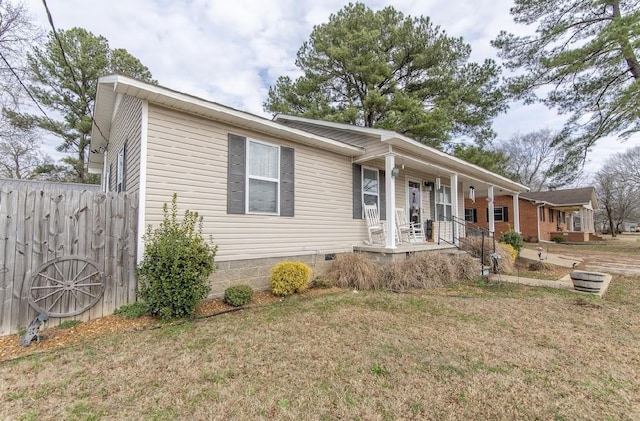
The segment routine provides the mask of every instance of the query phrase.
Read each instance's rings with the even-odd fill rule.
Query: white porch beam
[[[488,187],[488,209],[489,227],[490,235],[493,236],[495,232],[495,228],[494,207],[494,186],[492,185]]]
[[[513,207],[514,217],[513,215],[514,221],[514,230],[515,232],[520,233],[519,207],[519,193],[515,193],[513,196]]]
[[[459,219],[458,204],[458,175],[453,173],[450,177],[451,198],[452,214],[452,237],[454,244],[458,245],[458,223]]]
[[[396,206],[395,181],[395,177],[392,176],[392,171],[395,166],[395,157],[392,153],[385,155],[385,179],[386,201],[386,248],[396,248],[395,239],[395,210]]]

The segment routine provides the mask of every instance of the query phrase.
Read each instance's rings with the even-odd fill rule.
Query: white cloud
[[[125,48],[149,68],[161,85],[260,115],[268,115],[261,109],[270,85],[281,75],[295,76],[300,73],[294,64],[296,52],[309,35],[314,26],[327,21],[330,15],[343,7],[349,0],[310,0],[302,2],[294,0],[235,0],[227,2],[204,0],[137,0],[133,1],[117,0],[47,0],[57,27],[63,29],[79,26],[106,37],[112,48]],[[514,24],[509,14],[512,0],[395,0],[392,5],[406,15],[427,16],[450,35],[463,37],[472,47],[472,60],[497,59],[496,52],[489,44],[501,30],[522,32],[531,30]],[[523,133],[546,127],[559,128],[564,118],[540,105],[530,106],[513,104],[508,113],[497,118],[493,126],[502,140],[517,132]],[[604,157],[640,143],[640,135],[625,143],[604,138],[592,151],[588,169],[596,169]],[[42,27],[49,29],[41,0],[28,0],[27,4]],[[381,0],[370,0],[364,2],[376,11],[390,4]]]

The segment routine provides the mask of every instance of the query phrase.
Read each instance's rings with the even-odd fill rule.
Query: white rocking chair
[[[425,240],[423,229],[420,225],[408,220],[407,214],[404,208],[396,208],[396,234],[400,243],[404,242],[406,237],[406,242],[424,242]]]
[[[384,245],[386,241],[386,230],[385,226],[380,219],[378,210],[376,205],[364,205],[364,209],[366,224],[367,222],[368,242],[364,241],[369,245],[373,245],[374,243],[373,239],[374,235],[379,236],[381,240],[380,243]]]

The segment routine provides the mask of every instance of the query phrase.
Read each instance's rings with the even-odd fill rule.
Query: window
[[[554,210],[550,209],[549,210],[549,222],[554,222]]]
[[[471,208],[465,208],[465,220],[466,222],[470,222],[477,223],[477,209]]]
[[[539,210],[540,217],[540,221],[544,222],[545,220],[545,209],[544,207],[540,207],[540,212]]]
[[[440,221],[451,220],[452,216],[451,195],[451,191],[450,187],[445,186],[441,186],[441,188],[436,194],[436,209],[437,219]]]
[[[115,188],[116,192],[120,192],[124,191],[125,187],[125,151],[126,143],[120,150],[117,155],[116,175],[116,179]]]
[[[508,208],[506,207],[495,207],[494,210],[494,221],[497,222],[508,222]]]
[[[494,222],[507,222],[509,221],[508,214],[508,207],[494,207]],[[489,210],[487,207],[487,221],[488,223]]]
[[[227,214],[244,214],[251,213],[275,215],[290,217],[294,217],[295,193],[295,159],[294,149],[270,144],[229,133],[228,138],[227,197]]]
[[[267,213],[278,214],[279,170],[279,147],[274,146],[251,140],[248,141],[247,165],[247,212],[252,213]]]
[[[362,196],[363,203],[367,205],[371,205],[375,204],[380,212],[380,207],[379,198],[380,194],[379,183],[379,171],[376,169],[362,167],[362,190],[363,198]]]

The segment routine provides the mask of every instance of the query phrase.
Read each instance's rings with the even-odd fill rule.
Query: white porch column
[[[584,208],[583,207],[580,211],[580,232],[585,232],[586,217]]]
[[[519,210],[519,193],[515,193],[513,196],[513,209],[514,217],[513,215],[514,225],[514,230],[515,232],[520,233],[520,229]]]
[[[489,227],[490,235],[494,236],[495,230],[494,205],[494,186],[489,186],[488,189],[488,209]]]
[[[458,238],[458,223],[459,219],[458,202],[458,175],[453,173],[450,177],[451,198],[452,216],[451,220],[452,228],[452,238],[453,242],[457,245],[459,243]]]
[[[395,157],[392,153],[385,156],[385,179],[386,201],[386,248],[396,248],[395,237],[395,210],[396,206],[395,187],[395,177],[392,176],[392,171],[395,166]]]

